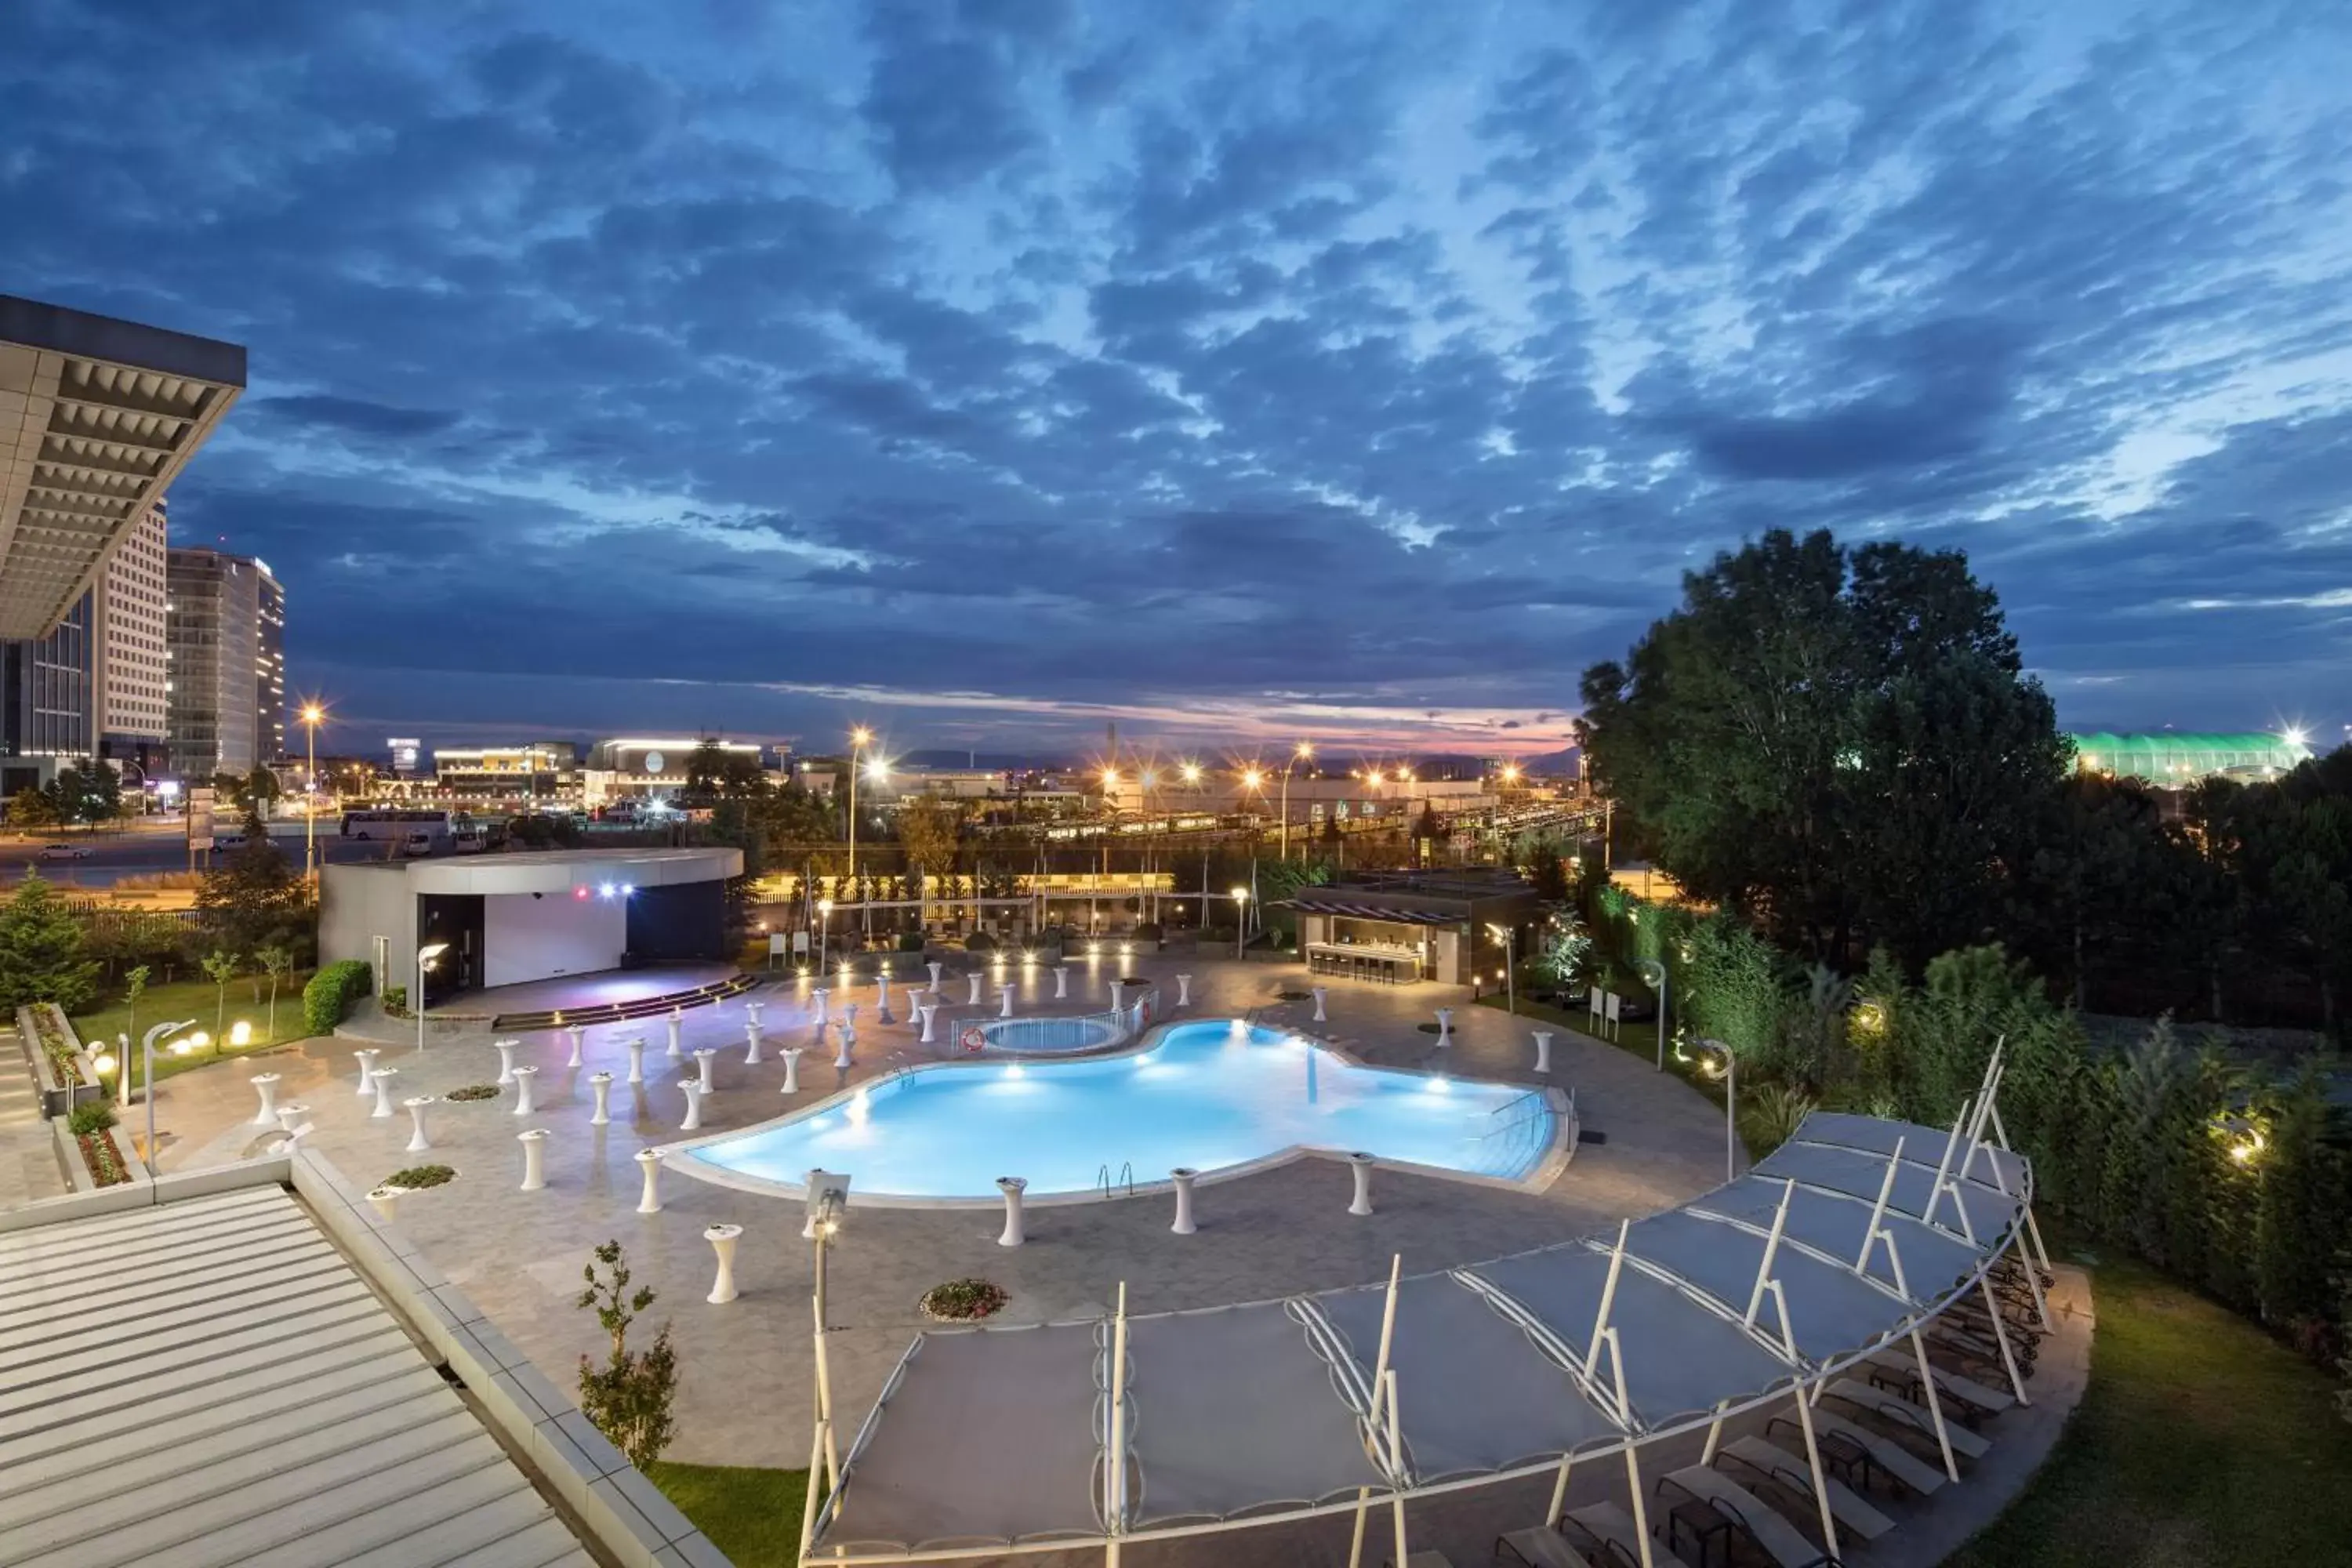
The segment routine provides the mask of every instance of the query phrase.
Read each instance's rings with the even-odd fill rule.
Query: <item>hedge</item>
[[[352,1005],[369,992],[372,977],[371,966],[363,961],[347,960],[323,965],[303,988],[303,1007],[306,1030],[314,1037],[329,1034],[347,1016]]]

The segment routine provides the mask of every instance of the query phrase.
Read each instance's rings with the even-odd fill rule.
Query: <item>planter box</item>
[[[17,1010],[18,1032],[33,1068],[43,1117],[62,1118],[74,1104],[106,1100],[108,1089],[100,1081],[87,1054],[82,1051],[68,1020],[59,1012],[55,1018],[73,1045],[75,1063],[85,1082],[68,1085],[60,1079],[35,1023],[35,1008],[24,1007]]]

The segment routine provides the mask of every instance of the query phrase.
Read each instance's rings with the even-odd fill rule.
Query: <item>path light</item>
[[[520,1191],[530,1192],[543,1190],[546,1184],[544,1173],[544,1146],[551,1135],[547,1128],[534,1128],[518,1135],[524,1151],[524,1173]]]
[[[1247,933],[1247,906],[1250,897],[1250,891],[1246,887],[1236,885],[1229,890],[1236,904],[1237,917],[1236,958],[1244,958]]]
[[[253,1033],[251,1025],[248,1021],[240,1019],[233,1022],[228,1044],[233,1047],[244,1047],[252,1043]]]
[[[417,1048],[421,1054],[425,1045],[425,983],[427,974],[436,961],[447,951],[448,943],[443,942],[430,944],[418,948],[415,957],[416,984],[412,999],[417,1025]]]
[[[1687,1044],[1678,1037],[1675,1047],[1676,1059],[1692,1064],[1702,1076],[1711,1081],[1719,1079],[1726,1084],[1726,1157],[1727,1183],[1736,1177],[1737,1155],[1736,1113],[1736,1056],[1729,1046],[1721,1040],[1703,1038]]]
[[[742,1227],[732,1223],[715,1223],[706,1227],[703,1237],[711,1244],[716,1258],[717,1270],[715,1282],[706,1300],[709,1304],[725,1304],[737,1299],[738,1293],[734,1281],[733,1268],[735,1256]]]

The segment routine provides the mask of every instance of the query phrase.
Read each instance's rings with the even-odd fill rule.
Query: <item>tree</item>
[[[246,773],[217,772],[211,781],[217,795],[249,819],[257,818],[281,793],[277,775],[268,766],[257,763]]]
[[[119,775],[107,766],[86,759],[78,763],[60,768],[46,790],[54,821],[65,825],[91,825],[116,820],[121,815],[122,804]]]
[[[1748,913],[1815,957],[1839,963],[1882,937],[1911,965],[1990,931],[2067,760],[2047,695],[2026,676],[1992,592],[1974,581],[1961,554],[1877,542],[1849,551],[1822,531],[1802,538],[1778,530],[1685,578],[1683,605],[1651,626],[1624,661],[1587,669],[1579,733],[1592,774],[1616,800],[1618,822],[1696,897]]]
[[[0,910],[0,1013],[12,1013],[17,1007],[42,1002],[53,1003],[69,1014],[86,1006],[96,993],[100,966],[85,957],[86,926],[49,883],[29,871],[8,903]]]
[[[239,954],[216,948],[201,959],[201,966],[208,978],[215,983],[216,989],[216,1015],[215,1037],[217,1042],[221,1037],[225,1017],[225,994],[226,985],[236,977],[243,966],[243,960]]]
[[[134,1041],[140,1038],[137,1027],[137,1008],[145,990],[150,974],[147,965],[138,965],[128,971],[124,977],[124,1000],[126,1011],[126,1037]],[[128,1105],[131,1071],[127,1048],[118,1081],[123,1102]]]
[[[954,868],[965,813],[958,803],[930,793],[908,797],[898,813],[898,833],[909,863],[928,875],[946,874]]]
[[[636,1467],[646,1469],[657,1459],[674,1435],[673,1407],[677,1385],[677,1367],[668,1323],[664,1323],[649,1350],[631,1352],[625,1340],[630,1326],[657,1298],[650,1287],[628,1292],[631,1278],[618,1240],[610,1240],[593,1249],[593,1261],[583,1268],[584,1288],[575,1304],[593,1311],[610,1340],[610,1350],[602,1368],[584,1354],[580,1359],[578,1379],[582,1409],[591,1421]]]
[[[10,827],[21,832],[32,832],[56,826],[58,819],[55,804],[51,797],[39,787],[26,785],[16,792],[7,802],[7,823]]]
[[[249,822],[247,837],[224,867],[206,875],[197,892],[196,904],[215,938],[235,954],[247,954],[266,943],[298,941],[308,914],[309,892],[306,883],[267,833]]]
[[[713,738],[700,742],[688,754],[683,793],[693,803],[707,805],[720,799],[751,799],[767,794],[769,787],[767,777],[755,755],[725,749]]]
[[[275,1039],[275,1006],[280,986],[293,970],[293,955],[288,947],[278,942],[259,946],[255,955],[268,983],[268,1037]]]

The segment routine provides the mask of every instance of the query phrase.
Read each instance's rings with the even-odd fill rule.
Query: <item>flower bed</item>
[[[992,1316],[1003,1309],[1009,1298],[1003,1288],[983,1279],[967,1278],[944,1282],[927,1292],[919,1305],[925,1316],[941,1321],[973,1321]]]
[[[426,1164],[398,1171],[383,1181],[380,1185],[397,1188],[404,1192],[420,1190],[443,1185],[455,1179],[457,1173],[454,1168],[442,1164]]]
[[[496,1083],[488,1083],[465,1086],[452,1090],[443,1097],[446,1100],[460,1102],[480,1101],[498,1098],[501,1091]]]
[[[87,1167],[97,1185],[102,1187],[128,1183],[132,1180],[128,1165],[114,1142],[111,1131],[102,1131],[81,1135],[75,1140]]]

